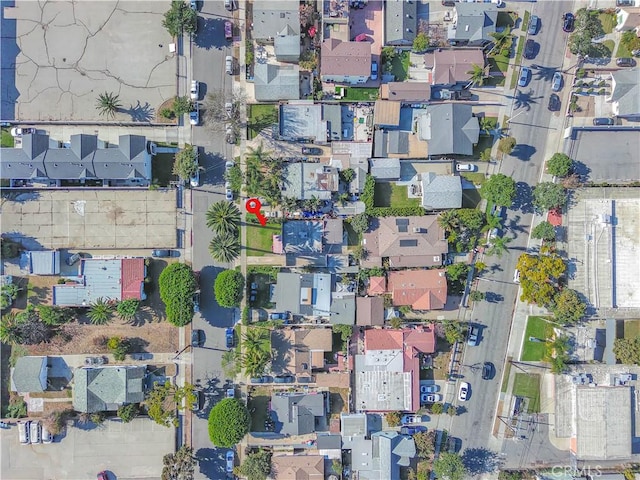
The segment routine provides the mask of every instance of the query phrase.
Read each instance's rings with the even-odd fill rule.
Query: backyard
[[[4,148],[4,147],[8,147],[10,148],[14,147],[14,140],[10,133],[9,129],[7,128],[2,128],[1,133],[1,142],[0,146]]]
[[[269,274],[261,273],[249,273],[247,277],[247,289],[248,293],[247,297],[249,300],[250,306],[254,308],[271,308],[272,306],[270,299],[270,292],[271,286],[274,282]],[[256,300],[252,301],[250,299],[251,284],[257,284]]]
[[[249,392],[249,396],[247,406],[251,416],[251,432],[262,432],[266,431],[265,422],[269,414],[268,410],[270,402],[270,396],[271,394],[268,388],[262,387],[252,387]]]
[[[547,321],[545,317],[529,316],[527,323],[521,358],[521,361],[542,361],[545,354],[545,342],[553,336],[553,325]]]
[[[538,374],[516,373],[512,393],[515,396],[527,398],[529,401],[527,411],[527,413],[538,413],[540,410],[540,377]]]
[[[347,234],[347,246],[355,246],[360,245],[361,240],[359,234],[355,232],[350,223],[351,222],[343,222],[344,228]]]
[[[253,105],[249,105],[248,118],[248,137],[250,140],[256,137],[263,129],[268,127],[273,124],[278,122],[278,111],[276,105],[268,104],[255,104]]]
[[[640,320],[624,320],[624,339],[634,339],[640,336]]]
[[[338,88],[342,88],[344,92],[344,95],[341,100],[344,101],[373,101],[377,99],[379,94],[379,88],[357,87],[358,88],[351,87],[336,87],[336,91]]]
[[[273,235],[280,235],[282,232],[282,225],[279,223],[272,223],[268,222],[263,228],[260,224],[246,223],[247,233],[247,244],[246,248],[247,252],[247,256],[262,256],[272,253]]]
[[[478,142],[473,149],[473,154],[474,158],[480,158],[481,153],[488,149],[491,150],[493,143],[493,136],[489,135],[479,135]]]
[[[375,184],[374,197],[374,205],[377,207],[392,207],[396,208],[415,207],[420,205],[420,198],[408,198],[407,186],[398,185],[395,183],[385,183],[379,182]]]
[[[175,157],[175,153],[158,153],[153,157],[152,166],[152,176],[153,182],[162,187],[169,186],[170,182],[177,179],[173,173],[173,166]]]
[[[405,81],[407,77],[410,60],[410,55],[408,51],[404,51],[399,55],[395,56],[392,61],[392,68],[391,73],[395,76],[395,81],[400,82]]]

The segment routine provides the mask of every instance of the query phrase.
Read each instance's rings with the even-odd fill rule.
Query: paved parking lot
[[[127,424],[116,421],[106,421],[102,426],[89,429],[81,429],[70,426],[62,438],[56,437],[53,444],[19,445],[17,427],[2,429],[0,435],[2,450],[0,477],[7,480],[84,479],[94,479],[99,471],[106,471],[119,480],[160,478],[162,470],[162,456],[175,450],[175,429],[159,426],[154,422],[144,418],[138,418]]]
[[[16,46],[8,49],[2,60],[3,72],[16,72],[2,76],[2,91],[10,96],[6,103],[16,103],[15,119],[40,121],[57,120],[102,120],[95,106],[98,93],[112,92],[120,96],[121,108],[116,115],[116,121],[151,121],[162,102],[176,94],[176,53],[169,53],[170,36],[162,26],[163,15],[169,8],[169,2],[137,1],[119,2],[108,0],[97,2],[40,2],[18,1],[15,7],[4,7],[3,27],[10,31],[15,29]]]
[[[79,190],[48,190],[21,194],[11,200],[5,200],[2,205],[2,231],[11,238],[21,241],[27,249],[55,248],[91,249],[174,248],[177,242],[176,190],[167,191],[96,189]]]

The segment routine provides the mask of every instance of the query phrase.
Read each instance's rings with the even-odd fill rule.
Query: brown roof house
[[[408,81],[406,82],[391,82],[382,84],[380,88],[380,98],[383,100],[387,100],[403,102],[428,102],[431,96],[431,85],[427,82],[414,82]]]
[[[279,353],[272,361],[274,373],[309,374],[315,369],[323,369],[325,365],[324,356],[326,352],[332,352],[332,330],[328,328],[315,328],[298,330],[284,329],[274,330],[271,335],[272,348]]]
[[[368,295],[383,295],[386,291],[386,278],[384,276],[374,277],[369,277],[369,284],[367,292]]]
[[[458,83],[468,83],[471,75],[468,72],[472,70],[474,64],[484,68],[485,64],[484,55],[482,49],[473,48],[475,49],[439,49],[425,55],[425,63],[426,67],[431,69],[431,81],[432,85],[452,86]]]
[[[324,480],[324,456],[320,455],[284,455],[282,456],[276,456],[272,457],[272,468],[270,477],[274,480]]]
[[[353,85],[365,83],[370,78],[372,61],[371,56],[371,46],[369,42],[358,42],[352,41],[344,42],[334,38],[324,40],[321,47],[321,64],[320,68],[321,78],[322,82],[345,83]]]
[[[380,296],[375,296],[373,297],[357,297],[356,302],[356,324],[360,326],[382,326],[384,323],[384,299]]]
[[[394,306],[400,306],[409,305],[415,310],[440,310],[444,308],[447,298],[447,281],[444,269],[435,269],[433,270],[416,270],[394,271],[388,273],[388,291],[391,293]]]
[[[441,266],[445,255],[448,250],[448,244],[444,237],[444,232],[437,221],[437,214],[427,216],[393,217],[382,217],[371,220],[369,231],[363,235],[363,246],[368,252],[367,258],[362,264],[366,267],[382,267],[382,258],[389,258],[389,264],[391,268],[412,267],[424,267]]]

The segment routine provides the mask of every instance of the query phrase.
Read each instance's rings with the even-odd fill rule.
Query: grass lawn
[[[270,288],[273,283],[270,275],[263,273],[251,273],[247,275],[246,291],[248,302],[252,308],[272,308],[272,304],[270,302]],[[250,299],[251,284],[256,282],[257,286],[257,293],[255,301],[251,302]]]
[[[511,363],[512,357],[508,357],[506,362],[505,365],[505,369],[502,383],[501,390],[502,393],[506,393],[508,385],[509,376],[510,376]]]
[[[624,339],[632,339],[640,336],[640,320],[624,320]]]
[[[621,42],[619,42],[617,51],[616,52],[615,57],[618,58],[630,57],[632,56],[631,51],[629,51],[625,45]],[[4,145],[4,130],[3,132],[3,147]]]
[[[0,146],[3,147],[7,147],[11,148],[14,147],[14,140],[10,133],[10,130],[7,128],[2,128],[1,133],[1,141]]]
[[[263,227],[258,224],[246,223],[247,233],[247,256],[263,256],[272,253],[272,236],[275,234],[281,234],[283,225],[274,223],[268,223]]]
[[[159,186],[165,187],[169,185],[170,181],[178,179],[172,172],[175,156],[173,153],[158,153],[153,157],[152,166],[152,177],[153,181],[158,183]]]
[[[258,135],[260,131],[278,121],[278,111],[276,105],[266,104],[256,104],[252,105],[249,105],[248,118],[248,129],[249,139],[253,139]]]
[[[613,54],[615,46],[615,42],[612,40],[606,40],[601,44],[608,50],[609,54],[605,56],[611,57],[614,55]]]
[[[342,87],[346,90],[345,95],[342,99],[342,101],[369,101],[378,100],[379,92],[378,88],[354,87]]]
[[[259,394],[255,390],[252,394],[247,406],[251,416],[251,431],[260,432],[265,432],[265,421],[268,415],[268,406],[270,399],[269,393]]]
[[[460,174],[462,177],[476,185],[480,186],[481,185],[486,181],[486,177],[484,173],[481,173],[477,172],[475,173],[462,173]]]
[[[343,223],[345,231],[347,232],[347,246],[355,246],[360,245],[360,237],[354,230],[349,222],[344,221]]]
[[[526,32],[528,27],[530,16],[530,12],[526,10],[525,11],[523,16],[523,20],[521,26],[520,24],[520,29],[524,32]]]
[[[538,413],[540,410],[540,376],[536,374],[516,373],[512,394],[516,396],[529,398],[529,402],[527,412],[530,413]]]
[[[491,149],[493,142],[493,136],[489,135],[479,135],[478,143],[474,146],[473,150],[473,154],[474,158],[479,158],[482,152],[487,149]]]
[[[540,361],[543,359],[545,351],[545,344],[544,340],[549,339],[553,333],[553,325],[545,320],[545,317],[530,316],[528,319],[527,324],[522,352],[521,361]],[[528,340],[531,337],[542,340],[541,342],[532,342]]]
[[[408,70],[410,61],[410,55],[408,51],[404,51],[399,55],[395,56],[392,62],[392,72],[395,77],[395,81],[402,81],[406,80],[408,74]]]
[[[615,14],[611,13],[600,12],[598,17],[602,25],[603,29],[606,34],[612,33],[615,26],[617,22]]]
[[[400,186],[393,183],[375,183],[374,206],[379,207],[394,207],[398,208],[420,206],[420,199],[416,198],[408,198],[407,186]]]
[[[519,36],[518,43],[516,51],[515,61],[515,65],[520,65],[521,60],[524,47],[525,43],[525,36]],[[512,74],[510,86],[511,89],[515,88],[518,79],[519,73],[519,69],[514,67]]]
[[[499,12],[497,17],[496,26],[497,28],[504,27],[509,27],[513,28],[515,22],[515,18],[513,14],[509,12]]]

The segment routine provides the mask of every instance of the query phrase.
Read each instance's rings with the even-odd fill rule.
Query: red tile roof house
[[[447,300],[447,281],[444,269],[436,269],[432,270],[416,270],[394,271],[389,272],[387,283],[387,290],[392,296],[392,301],[394,306],[400,306],[407,305],[411,306],[413,310],[440,310],[444,308]]]
[[[471,76],[468,72],[472,70],[474,64],[484,68],[485,64],[485,59],[482,49],[439,49],[425,55],[425,64],[426,68],[431,69],[431,80],[432,85],[452,86],[458,83],[468,83]]]
[[[344,84],[344,83],[353,85],[366,83],[371,75],[371,67],[372,63],[371,52],[371,44],[368,42],[357,42],[353,41],[343,42],[334,38],[324,40],[321,46],[321,63],[320,67],[321,79],[324,82]]]
[[[355,364],[355,411],[417,411],[420,407],[420,354],[430,354],[435,352],[436,338],[433,325],[423,325],[415,328],[395,329],[369,329],[364,332],[364,355],[356,355]]]

